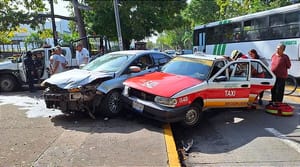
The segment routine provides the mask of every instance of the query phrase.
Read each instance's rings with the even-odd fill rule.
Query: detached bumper
[[[122,96],[122,99],[124,103],[124,107],[134,111],[143,115],[150,118],[164,122],[178,122],[184,119],[185,115],[185,112],[188,110],[189,106],[185,106],[176,108],[170,108],[158,105],[156,103],[142,100],[140,99],[126,96]]]

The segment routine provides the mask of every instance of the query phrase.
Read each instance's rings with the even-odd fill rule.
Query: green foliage
[[[149,37],[153,34],[160,33],[164,30],[168,30],[172,29],[176,26],[180,25],[182,18],[180,11],[186,7],[186,3],[185,0],[161,1],[157,0],[139,1],[133,1],[119,0],[119,8],[120,22],[124,48],[128,50],[131,39],[135,39],[137,41],[144,39],[145,37]],[[113,2],[112,0],[86,0],[86,3],[90,6],[92,6],[94,10],[88,13],[85,13],[86,22],[90,32],[89,33],[93,32],[100,35],[104,35],[108,36],[112,40],[117,40],[117,34],[116,25]]]
[[[291,4],[290,0],[245,0],[241,1],[237,0],[191,0],[185,10],[183,10],[182,15],[184,19],[191,22],[189,27],[187,22],[176,27],[172,30],[167,30],[159,37],[157,41],[162,48],[162,49],[169,48],[177,49],[180,48],[184,48],[188,49],[191,48],[192,42],[192,32],[195,25],[199,25],[204,24],[211,22],[230,18],[243,15],[257,12],[284,6]]]
[[[79,34],[78,33],[74,33],[72,34],[61,34],[61,39],[60,44],[63,45],[67,46],[70,45],[71,42],[79,38]]]
[[[147,49],[151,49],[155,48],[155,45],[152,41],[148,40],[146,44]]]
[[[30,24],[32,28],[34,28],[39,24],[44,22],[44,20],[43,19],[38,17],[38,13],[41,12],[45,11],[45,6],[43,2],[43,0],[0,0],[0,43],[9,43],[11,42],[11,38],[13,37],[15,33],[20,31],[19,26],[21,24]]]
[[[43,44],[43,40],[40,38],[39,34],[40,33],[34,32],[32,33],[28,36],[25,38],[25,47],[26,47],[30,44],[35,48],[39,47]]]
[[[263,0],[222,0],[192,0],[188,6],[183,13],[184,18],[192,21],[193,25],[199,25],[204,24],[215,21],[222,20],[230,18],[248,14],[271,9],[284,6],[291,4],[291,1],[287,0],[267,0],[269,1]]]
[[[0,31],[10,31],[14,30],[21,24],[30,24],[32,28],[36,27],[39,24],[44,22],[44,20],[43,19],[38,17],[38,13],[40,12],[44,12],[46,8],[45,7],[45,3],[44,5],[43,0],[0,0]]]
[[[158,41],[161,47],[161,44],[165,44],[167,46],[163,46],[163,50],[167,48],[180,49],[191,49],[192,47],[192,36],[193,32],[191,26],[190,27],[190,23],[191,22],[185,21],[185,23],[180,26],[177,27],[172,30],[168,30],[158,38]]]
[[[291,3],[291,1],[287,0],[267,0],[269,1],[263,0],[245,0],[241,1],[231,0],[215,0],[217,4],[219,7],[219,13],[220,13],[219,17],[214,21],[226,19],[234,17],[248,14],[267,10],[284,6],[292,4]]]
[[[15,33],[23,33],[27,31],[25,28],[22,28],[16,27],[14,31],[0,31],[0,44],[9,44],[13,41],[10,40],[14,37]]]
[[[197,24],[201,24],[214,21],[218,19],[219,11],[219,7],[215,1],[213,0],[191,0],[191,1],[187,7],[182,13],[185,19],[187,19],[193,22],[193,25]]]

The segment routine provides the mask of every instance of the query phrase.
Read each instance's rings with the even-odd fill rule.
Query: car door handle
[[[248,87],[250,85],[246,84],[242,84],[244,85],[241,85],[241,87]]]
[[[270,85],[270,82],[261,82],[261,84],[266,85]]]

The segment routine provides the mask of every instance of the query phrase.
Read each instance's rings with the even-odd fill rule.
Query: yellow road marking
[[[169,165],[171,167],[179,167],[181,166],[179,160],[179,158],[176,147],[173,135],[170,125],[171,124],[166,124],[163,126],[164,130],[164,134],[167,152]]]

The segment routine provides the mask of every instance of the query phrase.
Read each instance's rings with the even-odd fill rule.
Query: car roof
[[[125,50],[123,51],[117,51],[109,53],[111,54],[116,54],[114,53],[123,54],[134,54],[149,53],[155,53],[166,54],[158,51],[150,50]]]
[[[176,57],[180,56],[181,57],[201,59],[209,60],[213,61],[218,60],[226,60],[226,56],[215,55],[207,54],[197,52],[193,54],[189,54],[179,55]]]

